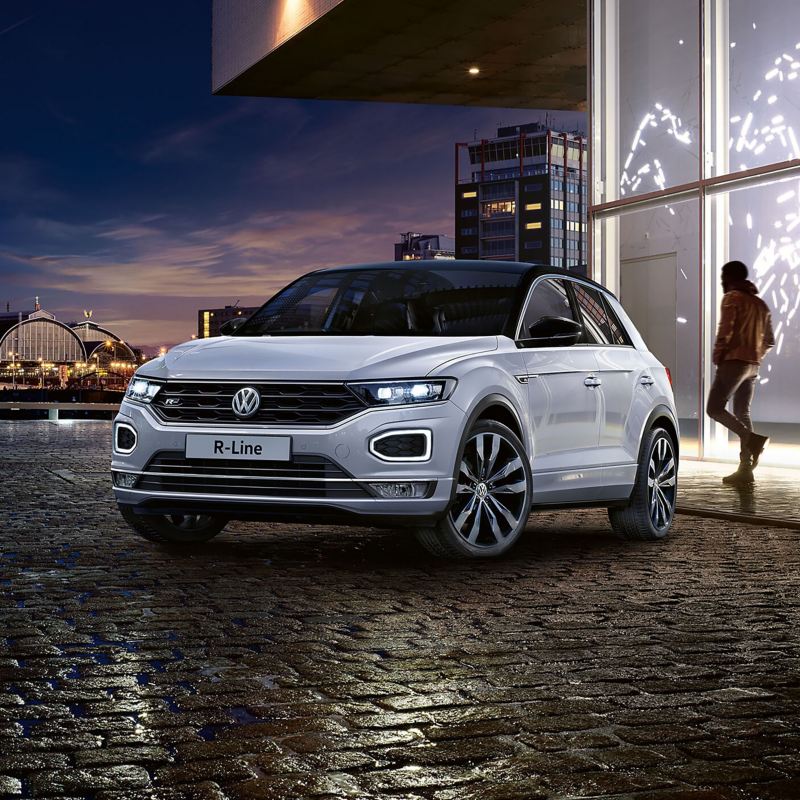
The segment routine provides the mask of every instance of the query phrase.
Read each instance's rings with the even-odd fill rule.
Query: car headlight
[[[163,384],[146,378],[133,376],[129,383],[125,393],[125,398],[131,400],[143,403],[150,403],[153,399]]]
[[[456,386],[456,380],[451,378],[445,379],[429,379],[390,381],[376,381],[352,383],[348,384],[349,388],[367,404],[375,406],[413,404],[442,401],[448,399]]]

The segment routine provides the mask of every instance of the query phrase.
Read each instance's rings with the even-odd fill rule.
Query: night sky
[[[210,87],[210,3],[200,0],[145,0],[141,2],[4,0],[0,6],[0,94],[0,302],[14,310],[30,310],[35,296],[63,322],[81,318],[83,309],[135,345],[155,346],[187,340],[196,329],[196,309],[240,301],[242,305],[258,305],[294,276],[321,266],[392,259],[394,242],[401,231],[453,234],[453,142],[493,136],[497,125],[544,119],[542,113],[513,110],[212,97]],[[565,129],[583,125],[582,114],[557,114],[555,123]]]

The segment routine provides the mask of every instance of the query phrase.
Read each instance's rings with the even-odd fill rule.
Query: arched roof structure
[[[70,363],[86,361],[85,348],[79,336],[68,326],[43,313],[39,313],[11,327],[0,340],[0,361],[16,360],[21,361],[41,361],[57,363]]]

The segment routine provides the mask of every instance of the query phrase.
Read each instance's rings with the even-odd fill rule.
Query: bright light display
[[[796,317],[800,301],[800,180],[794,179],[729,193],[728,223],[731,257],[749,262],[753,280],[772,311],[776,342],[772,356],[780,356],[784,351],[788,330],[792,325],[800,332]],[[785,49],[764,63],[760,85],[753,93],[746,112],[730,115],[728,144],[729,172],[741,171],[767,163],[777,163],[800,158],[800,135],[791,121],[797,119],[797,99],[800,95],[800,41]],[[632,138],[619,181],[620,196],[666,189],[669,185],[664,165],[676,147],[688,148],[693,142],[692,132],[677,115],[661,102],[655,102],[643,116]],[[774,360],[769,357],[759,382],[766,385],[770,381]],[[671,215],[675,211],[666,203]],[[731,50],[738,42],[730,42]],[[754,21],[751,30],[758,29]]]

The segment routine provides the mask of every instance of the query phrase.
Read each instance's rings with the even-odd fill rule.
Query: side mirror
[[[528,328],[528,337],[521,342],[523,346],[537,347],[572,346],[578,342],[583,334],[583,326],[575,320],[554,316],[547,316],[541,318]]]
[[[237,329],[238,329],[245,323],[247,318],[243,317],[236,317],[227,321],[220,326],[220,335],[233,335]]]

